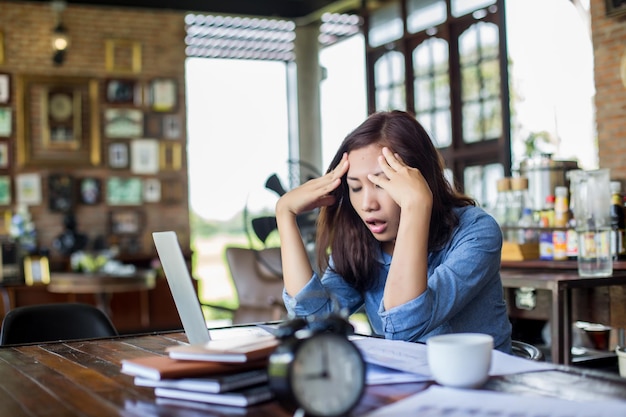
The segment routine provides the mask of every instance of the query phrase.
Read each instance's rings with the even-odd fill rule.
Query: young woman
[[[387,338],[423,342],[431,336],[444,333],[467,332],[487,333],[494,337],[494,348],[510,353],[511,325],[508,318],[499,271],[502,241],[501,231],[496,221],[470,198],[455,191],[445,179],[442,160],[428,135],[415,118],[405,111],[376,112],[345,138],[325,175],[307,182],[283,195],[276,205],[285,286],[284,299],[289,312],[296,317],[328,313],[338,306],[350,314],[363,306],[374,332]],[[316,246],[319,271],[325,271],[321,277],[311,266],[296,223],[296,215],[320,207]]]

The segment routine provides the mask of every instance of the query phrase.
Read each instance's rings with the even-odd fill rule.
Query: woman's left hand
[[[387,147],[382,147],[382,153],[377,160],[385,175],[368,175],[368,179],[373,183],[386,191],[397,204],[402,208],[413,206],[417,204],[421,206],[426,205],[432,208],[432,192],[426,181],[420,171],[416,168],[406,165],[397,154],[392,153]]]

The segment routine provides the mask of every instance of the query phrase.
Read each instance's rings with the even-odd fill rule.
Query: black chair
[[[20,307],[10,310],[3,320],[0,335],[0,345],[8,345],[82,339],[88,339],[117,336],[118,332],[106,314],[94,306],[80,303],[57,303],[55,304],[44,304]]]
[[[538,361],[544,361],[544,356],[541,350],[535,346],[528,343],[516,340],[512,340],[512,354],[516,356],[531,360]]]

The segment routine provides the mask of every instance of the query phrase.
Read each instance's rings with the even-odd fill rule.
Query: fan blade
[[[284,195],[286,192],[276,174],[272,174],[267,180],[265,184],[265,187],[275,192],[280,196]]]
[[[258,238],[265,244],[265,242],[270,233],[277,228],[277,224],[276,217],[268,217],[263,217],[252,219],[251,223],[254,231]]]

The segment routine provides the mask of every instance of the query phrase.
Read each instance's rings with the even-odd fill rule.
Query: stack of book
[[[273,336],[250,339],[220,340],[211,341],[203,345],[178,345],[167,349],[168,356],[151,355],[122,360],[122,373],[133,376],[135,385],[154,388],[154,392],[157,397],[233,406],[245,407],[272,399],[273,395],[267,383],[267,359],[279,342]]]

